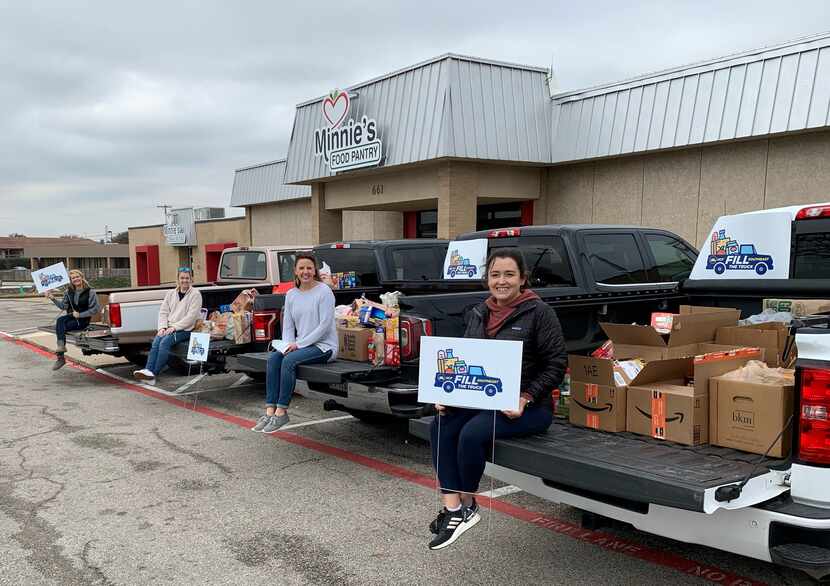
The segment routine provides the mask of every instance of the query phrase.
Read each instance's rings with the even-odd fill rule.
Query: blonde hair
[[[76,290],[74,286],[71,282],[72,277],[76,275],[80,277],[82,280],[83,285],[83,289],[89,289],[90,287],[89,283],[85,278],[85,276],[83,272],[77,269],[73,269],[68,272],[70,278],[70,282],[68,286],[70,290],[74,291]]]

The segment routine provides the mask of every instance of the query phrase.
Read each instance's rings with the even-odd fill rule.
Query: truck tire
[[[447,381],[443,383],[442,387],[445,392],[450,393],[455,389],[454,385],[451,381]]]
[[[718,263],[712,268],[714,268],[714,272],[719,275],[723,274],[725,272],[726,268],[726,267],[724,263]]]
[[[489,384],[484,387],[484,392],[486,396],[491,397],[495,396],[497,394],[498,390],[496,386],[492,384]]]
[[[392,422],[398,419],[392,415],[367,411],[354,410],[350,410],[347,412],[363,423],[374,425],[380,425]]]
[[[763,275],[767,272],[768,268],[767,264],[762,263],[758,263],[755,268],[755,272],[759,275]]]
[[[146,366],[147,358],[146,354],[140,353],[142,352],[126,352],[121,355],[132,364],[141,368],[143,368]]]

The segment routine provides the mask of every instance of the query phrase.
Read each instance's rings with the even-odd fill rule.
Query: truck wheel
[[[147,356],[140,352],[130,352],[128,353],[124,353],[122,356],[132,364],[141,368],[145,368],[147,360]]]
[[[391,415],[367,411],[351,410],[347,412],[363,423],[374,425],[379,425],[387,423],[397,420],[397,418]]]
[[[766,264],[761,263],[755,266],[755,272],[759,275],[763,275],[767,272],[768,268]]]
[[[454,268],[450,268],[448,271],[448,273],[450,277],[455,277],[456,273],[456,269]]]
[[[445,381],[442,387],[445,392],[450,393],[455,389],[455,388],[454,384],[450,381]]]
[[[473,269],[470,269],[468,272],[468,277],[472,278],[475,274],[477,272]]]
[[[714,266],[714,270],[716,274],[720,275],[724,273],[726,269],[726,267],[724,263],[718,263]]]
[[[496,395],[498,391],[497,387],[495,385],[489,384],[484,387],[484,391],[485,393],[488,397],[492,397]]]

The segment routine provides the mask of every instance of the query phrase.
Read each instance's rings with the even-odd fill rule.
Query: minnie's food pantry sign
[[[328,126],[314,130],[315,156],[322,156],[332,171],[342,171],[378,165],[382,158],[382,142],[378,137],[376,120],[363,115],[358,122],[348,117],[351,101],[347,92],[342,90],[334,90],[322,101],[322,114]]]

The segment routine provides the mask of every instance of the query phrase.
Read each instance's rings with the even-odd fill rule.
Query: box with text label
[[[734,380],[720,376],[710,379],[710,443],[763,455],[769,449],[769,457],[785,457],[789,454],[792,434],[792,426],[785,427],[794,407],[794,384],[771,384]]]
[[[764,360],[771,367],[787,367],[795,358],[795,344],[788,325],[780,322],[769,322],[758,324],[739,326],[727,326],[718,328],[715,340],[718,344],[759,347],[765,350]]]
[[[343,359],[364,362],[368,361],[368,347],[369,341],[374,332],[372,328],[337,326],[338,343],[339,347],[338,352],[338,358]]]
[[[669,333],[663,335],[650,325],[601,323],[601,327],[614,345],[614,357],[618,359],[639,358],[649,361],[693,356],[697,351],[697,344],[714,341],[718,327],[737,325],[741,310],[729,308],[715,308],[691,306],[680,306],[679,312],[671,316]]]
[[[687,445],[700,445],[708,442],[708,392],[710,379],[738,368],[750,360],[759,360],[763,354],[758,348],[711,353],[693,357],[648,362],[628,388],[626,426],[627,431]]]
[[[625,431],[627,386],[637,375],[644,365],[640,360],[618,361],[610,359],[569,355],[569,365],[571,380],[569,418],[570,422],[576,425],[614,432]]]

